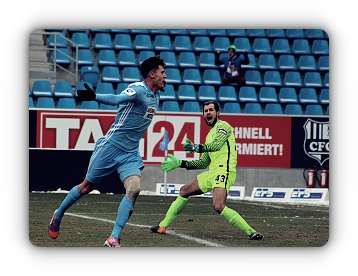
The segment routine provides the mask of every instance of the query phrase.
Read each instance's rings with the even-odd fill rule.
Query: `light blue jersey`
[[[127,152],[134,152],[139,150],[139,141],[150,124],[155,113],[159,108],[159,93],[153,93],[144,82],[135,82],[130,85],[118,95],[96,95],[96,101],[112,105],[119,105],[119,109],[115,121],[105,135],[103,142],[108,142],[114,145],[120,149]]]

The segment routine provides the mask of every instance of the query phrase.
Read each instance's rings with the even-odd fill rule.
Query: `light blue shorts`
[[[99,183],[103,177],[108,175],[116,171],[122,181],[129,176],[134,174],[141,175],[141,170],[145,167],[143,163],[142,159],[138,151],[134,152],[126,152],[116,147],[107,141],[103,137],[97,140],[95,147],[90,160],[86,176],[86,179],[92,183]]]

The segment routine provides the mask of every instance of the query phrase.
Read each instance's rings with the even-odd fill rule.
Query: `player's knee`
[[[213,203],[213,208],[218,214],[222,214],[221,213],[224,209],[225,208],[225,204],[219,203]]]
[[[140,192],[140,176],[134,175],[127,177],[124,181],[124,186],[126,190],[126,196],[134,203],[136,200]]]

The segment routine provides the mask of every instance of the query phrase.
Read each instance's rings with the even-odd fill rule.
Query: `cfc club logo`
[[[322,165],[325,161],[329,159],[329,122],[319,122],[309,119],[308,119],[303,127],[305,131],[304,150],[307,156],[316,160]]]

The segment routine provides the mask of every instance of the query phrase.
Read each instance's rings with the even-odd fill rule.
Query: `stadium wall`
[[[276,116],[240,114],[236,115],[226,115],[222,114],[220,118],[229,122],[233,127],[237,145],[238,162],[236,186],[245,186],[245,195],[250,195],[254,187],[275,187],[302,188],[306,187],[302,172],[307,168],[313,166],[319,167],[329,166],[329,116]],[[116,111],[93,111],[29,108],[29,191],[51,191],[59,189],[68,190],[83,180],[95,141],[107,131],[113,122],[116,115]],[[186,154],[182,147],[182,142],[187,137],[195,143],[203,143],[209,130],[200,113],[170,113],[158,112],[140,143],[140,152],[146,166],[142,175],[142,190],[155,191],[157,183],[164,182],[164,174],[159,165],[164,159],[165,153],[170,153],[182,159],[190,160],[198,158],[200,154]],[[104,178],[98,188],[101,193],[123,193],[123,187],[116,173]],[[178,169],[167,173],[167,182],[183,184],[193,179],[200,171],[187,171],[183,174],[183,169]],[[163,142],[164,132],[168,132],[169,141],[166,145],[167,151],[160,150],[159,145]]]

